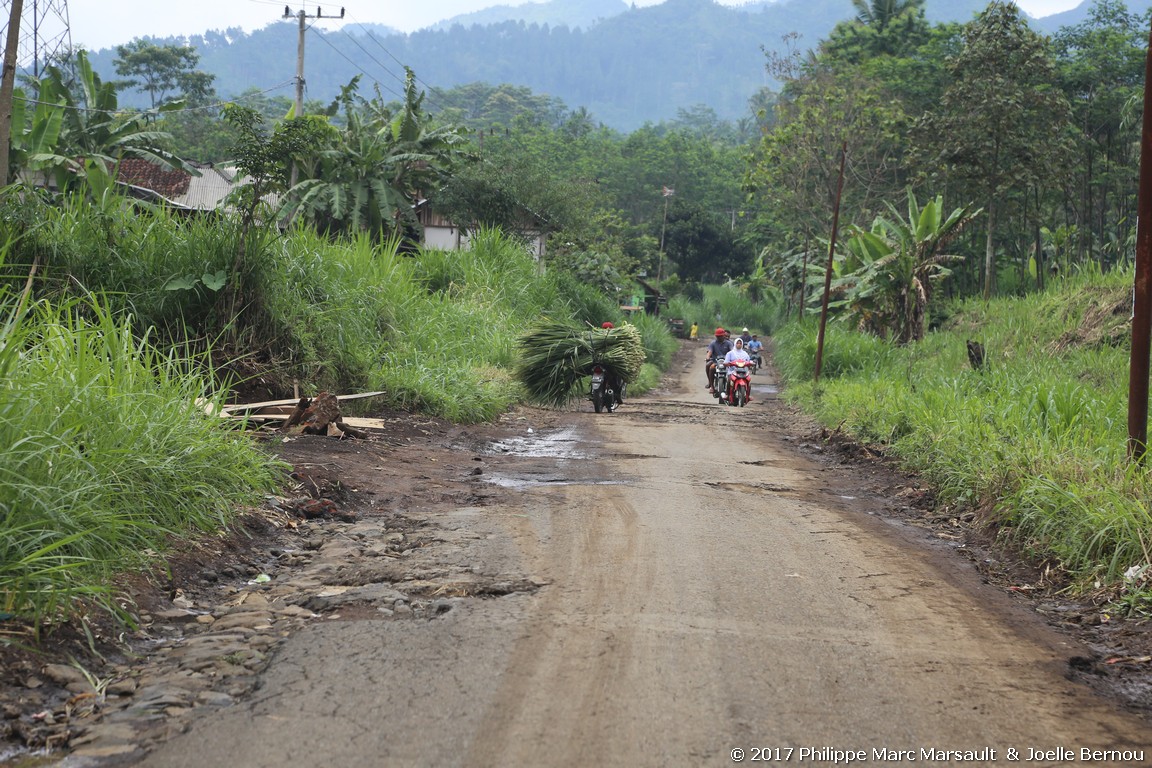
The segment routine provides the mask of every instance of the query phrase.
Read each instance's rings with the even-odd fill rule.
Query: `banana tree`
[[[19,88],[15,90],[12,111],[9,167],[18,175],[21,171],[33,170],[31,157],[55,157],[55,150],[63,127],[64,105],[63,100],[53,103],[38,99],[30,121],[27,115],[27,106],[30,102],[25,91]],[[34,168],[44,173],[42,181],[47,182],[54,164],[46,162]]]
[[[942,195],[930,200],[920,207],[912,191],[908,190],[907,219],[902,219],[894,206],[888,205],[895,218],[877,217],[870,230],[856,230],[849,241],[848,250],[858,261],[847,266],[851,275],[844,280],[849,285],[844,302],[865,320],[864,325],[875,332],[879,323],[891,330],[898,343],[921,340],[924,336],[926,315],[934,284],[951,275],[951,270],[945,265],[961,260],[962,256],[945,252],[946,248],[982,210],[967,206],[955,209],[945,217]]]
[[[330,127],[323,147],[301,161],[306,178],[290,190],[281,214],[298,215],[330,233],[366,231],[383,236],[409,222],[418,191],[435,187],[462,154],[466,139],[462,130],[454,126],[435,126],[422,109],[424,95],[416,90],[414,73],[407,71],[404,105],[395,114],[378,94],[370,101],[356,96],[357,78],[344,88],[337,102],[344,115],[343,128]]]
[[[870,229],[854,228],[845,242],[845,253],[843,259],[833,264],[835,269],[831,286],[834,298],[830,299],[829,306],[834,309],[844,308],[856,322],[859,329],[884,338],[898,329],[901,315],[901,301],[905,293],[900,286],[907,281],[905,260],[900,259],[900,250],[888,239],[888,230],[883,219],[877,218]]]
[[[14,133],[13,168],[37,171],[52,179],[60,190],[83,188],[107,189],[115,178],[118,162],[125,157],[145,158],[165,167],[178,167],[195,172],[164,146],[172,139],[168,133],[154,130],[148,126],[148,114],[119,110],[114,83],[103,83],[92,68],[85,52],[81,50],[76,53],[76,78],[69,77],[56,65],[48,66],[39,84],[38,103],[30,123],[25,123],[24,100],[17,99],[14,105],[13,124],[22,127]],[[175,102],[161,107],[159,113],[179,108],[183,104]]]

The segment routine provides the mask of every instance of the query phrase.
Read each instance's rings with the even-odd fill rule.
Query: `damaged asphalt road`
[[[730,765],[736,755],[765,757],[764,748],[807,749],[809,762],[862,750],[870,763],[909,749],[925,764],[1008,763],[1010,750],[1075,750],[1034,764],[1077,764],[1081,747],[1109,753],[1093,765],[1140,765],[1152,763],[1145,716],[1075,680],[1075,658],[1098,664],[1096,651],[1048,625],[1032,604],[989,580],[986,558],[963,557],[964,541],[926,534],[894,496],[881,468],[845,467],[807,445],[763,374],[746,409],[721,409],[703,390],[693,354],[660,393],[627,402],[616,414],[522,410],[496,425],[470,428],[398,420],[395,430],[365,442],[300,437],[276,447],[294,467],[300,498],[327,497],[336,508],[307,519],[288,498],[270,503],[252,547],[239,557],[191,558],[176,568],[176,601],[151,605],[148,655],[104,670],[118,691],[75,729],[68,766],[361,766]]]

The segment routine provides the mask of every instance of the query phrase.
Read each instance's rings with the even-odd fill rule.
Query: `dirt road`
[[[513,491],[500,506],[439,505],[424,511],[432,522],[454,533],[449,555],[460,573],[539,589],[489,589],[487,597],[457,598],[426,619],[375,618],[373,612],[313,624],[286,640],[250,699],[202,718],[137,764],[162,768],[182,766],[716,766],[767,761],[801,764],[1008,764],[1015,755],[1027,765],[1152,765],[1147,721],[1121,711],[1065,677],[1069,657],[1079,651],[947,552],[925,546],[899,526],[871,514],[878,500],[843,489],[764,421],[769,380],[757,376],[756,400],[745,409],[721,409],[705,391],[695,358],[672,388],[628,403],[617,414],[569,413],[558,428],[523,433],[523,440],[491,449],[507,458],[482,479]],[[1111,760],[1086,760],[1082,749],[1112,750]]]

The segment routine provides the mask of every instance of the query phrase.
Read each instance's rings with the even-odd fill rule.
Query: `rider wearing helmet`
[[[753,359],[757,367],[761,367],[763,363],[762,356],[763,343],[758,339],[758,335],[753,334],[751,340],[745,343],[745,348]]]
[[[714,391],[712,380],[713,380],[715,366],[718,361],[723,360],[725,356],[732,348],[732,343],[725,338],[727,333],[723,327],[715,329],[715,339],[708,346],[706,354],[706,374],[708,383],[706,388],[710,391]]]

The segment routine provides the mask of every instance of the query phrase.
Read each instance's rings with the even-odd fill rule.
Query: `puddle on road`
[[[490,445],[487,452],[491,454],[508,455],[529,458],[557,459],[557,467],[546,469],[538,467],[526,468],[521,471],[489,471],[482,477],[483,481],[500,487],[512,489],[562,485],[604,485],[621,484],[621,481],[592,478],[573,477],[569,467],[572,460],[588,458],[588,454],[580,450],[580,441],[575,426],[554,431],[535,432],[495,442]]]
[[[536,432],[492,443],[488,452],[496,454],[506,454],[529,457],[549,457],[565,459],[587,458],[587,456],[576,448],[579,442],[574,426],[554,432]]]
[[[489,474],[484,477],[484,481],[504,488],[517,489],[524,489],[532,487],[569,485],[620,485],[624,482],[616,480],[585,480],[566,478],[548,478],[544,479],[538,478],[518,477],[505,475]]]
[[[752,384],[752,392],[763,395],[777,395],[779,391],[777,386],[768,384],[761,385],[759,384]]]

